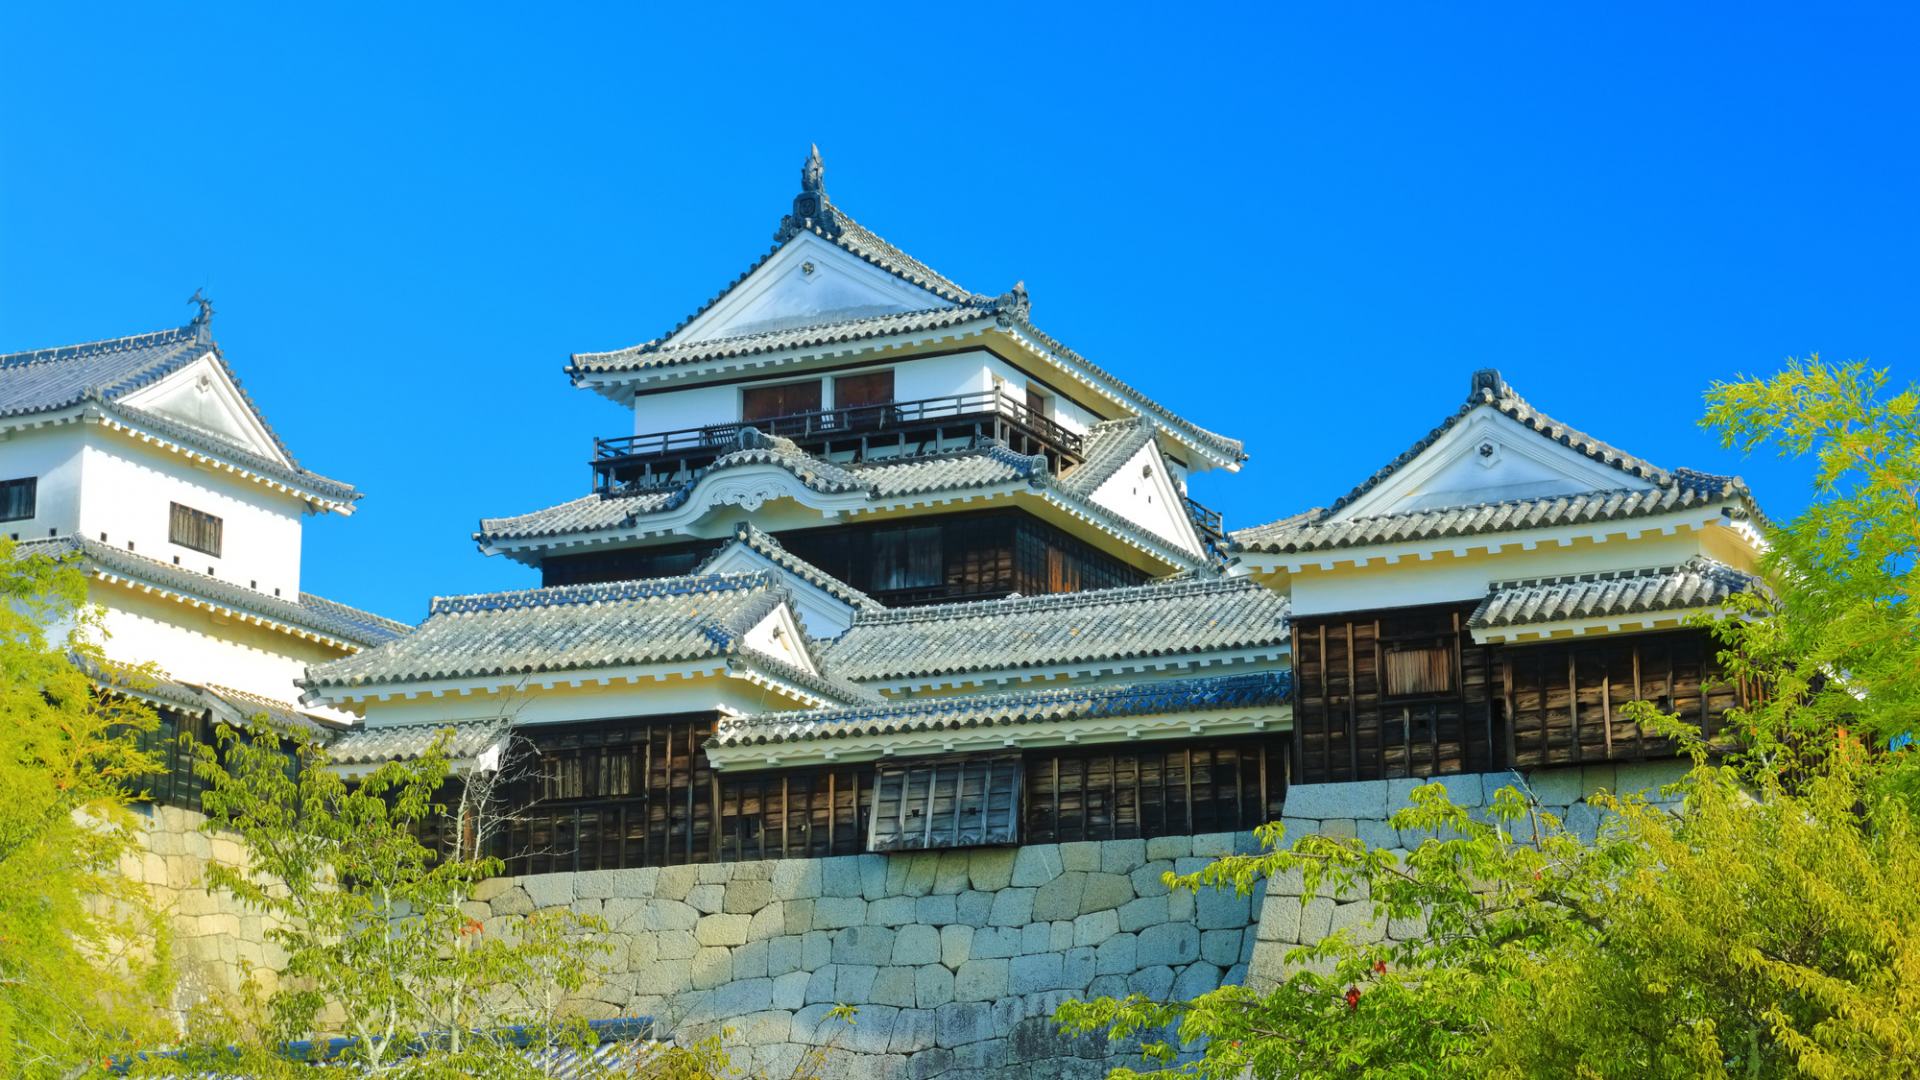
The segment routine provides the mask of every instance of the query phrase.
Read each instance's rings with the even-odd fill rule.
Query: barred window
[[[1382,660],[1385,679],[1385,694],[1389,697],[1425,697],[1453,694],[1453,649],[1450,641],[1416,641],[1387,646],[1383,649]]]
[[[19,520],[33,517],[36,512],[37,476],[0,481],[0,520]]]
[[[876,773],[868,834],[870,851],[943,848],[1016,843],[1022,766],[1018,756],[945,759],[882,767]]]
[[[223,523],[220,517],[173,502],[171,508],[169,538],[173,543],[217,557],[221,554]]]

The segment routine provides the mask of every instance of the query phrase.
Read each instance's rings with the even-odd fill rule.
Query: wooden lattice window
[[[1017,843],[1022,769],[1018,757],[965,757],[882,766],[876,772],[868,838],[872,852],[1008,844]]]
[[[222,545],[223,522],[220,517],[177,503],[171,503],[169,538],[172,543],[218,557],[221,553]]]
[[[822,384],[819,379],[802,382],[787,383],[770,386],[750,386],[742,390],[742,420],[748,423],[821,410],[822,404]]]
[[[1454,694],[1454,674],[1453,642],[1449,639],[1428,639],[1383,645],[1381,657],[1385,680],[1385,695],[1390,698],[1429,697]]]

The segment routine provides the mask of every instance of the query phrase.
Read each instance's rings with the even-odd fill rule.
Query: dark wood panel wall
[[[1560,764],[1639,760],[1672,755],[1674,748],[1625,717],[1622,705],[1643,699],[1705,727],[1711,736],[1727,710],[1745,699],[1719,671],[1716,646],[1707,631],[1690,629],[1606,638],[1509,645],[1476,645],[1466,627],[1471,605],[1411,608],[1295,620],[1294,654],[1296,691],[1292,780],[1306,783],[1430,776]]]
[[[492,833],[490,853],[504,860],[506,874],[554,872],[993,844],[1132,838],[1243,830],[1280,816],[1286,785],[1288,736],[1157,742],[757,772],[714,772],[700,748],[712,729],[713,717],[696,715],[598,722],[523,730],[495,811],[504,820]],[[440,842],[451,827],[442,821],[422,828],[423,841]]]

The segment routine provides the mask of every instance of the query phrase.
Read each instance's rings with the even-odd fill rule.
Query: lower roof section
[[[1140,683],[913,699],[882,704],[732,717],[721,720],[704,750],[716,769],[746,770],[832,761],[854,762],[878,758],[1082,743],[1093,743],[1284,730],[1290,723],[1291,672],[1271,670],[1244,674]]]
[[[1638,630],[1674,624],[1686,613],[1718,610],[1737,594],[1764,588],[1760,578],[1701,555],[1678,565],[1495,583],[1467,622],[1477,641],[1521,640],[1618,630]]]

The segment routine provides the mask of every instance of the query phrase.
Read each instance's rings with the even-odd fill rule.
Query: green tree
[[[436,799],[448,780],[448,764],[440,745],[415,761],[390,762],[352,781],[330,764],[323,748],[309,741],[222,730],[216,746],[196,746],[196,769],[209,783],[203,798],[210,829],[238,835],[249,858],[247,867],[208,866],[208,881],[263,915],[286,961],[257,1016],[241,1008],[203,1029],[205,1045],[185,1056],[214,1063],[243,1061],[248,1076],[292,1072],[281,1046],[328,1031],[354,1039],[344,1056],[368,1075],[513,1077],[541,1073],[504,1041],[509,1027],[530,1029],[536,1048],[586,1042],[585,1025],[562,1018],[562,1001],[592,980],[597,956],[608,948],[600,920],[567,912],[532,914],[510,926],[485,926],[469,914],[473,885],[500,870],[497,860],[441,854],[417,840],[428,820],[447,811]]]
[[[156,1003],[166,1001],[164,938],[140,887],[119,872],[121,860],[132,852],[136,838],[129,796],[156,764],[137,747],[138,735],[156,724],[154,712],[136,699],[100,693],[88,672],[111,668],[99,650],[100,613],[87,604],[85,577],[72,563],[37,555],[20,557],[11,541],[0,538],[0,778],[0,1076],[67,1076],[157,1029]],[[142,671],[116,668],[116,679],[133,684],[151,676]]]
[[[1422,787],[1394,825],[1435,834],[1402,858],[1349,840],[1304,836],[1283,849],[1277,825],[1263,831],[1267,852],[1223,859],[1171,884],[1252,889],[1257,882],[1298,873],[1306,892],[1370,898],[1377,917],[1426,918],[1429,934],[1417,942],[1364,944],[1342,935],[1290,952],[1288,981],[1265,991],[1230,986],[1188,1002],[1156,1004],[1137,997],[1069,1004],[1058,1013],[1064,1028],[1144,1037],[1146,1064],[1163,1074],[1204,1076],[1861,1077],[1920,1075],[1920,824],[1915,811],[1913,733],[1920,650],[1912,599],[1920,532],[1920,442],[1913,389],[1885,397],[1886,374],[1813,359],[1770,377],[1714,385],[1706,422],[1729,446],[1814,456],[1818,464],[1814,505],[1789,524],[1768,530],[1770,589],[1715,626],[1729,671],[1763,690],[1761,703],[1732,716],[1743,743],[1711,758],[1694,733],[1640,705],[1640,720],[1672,731],[1694,757],[1693,769],[1669,794],[1683,800],[1675,811],[1636,798],[1599,800],[1613,815],[1595,843],[1582,843],[1514,787],[1501,790],[1483,821],[1448,803],[1442,786]]]

